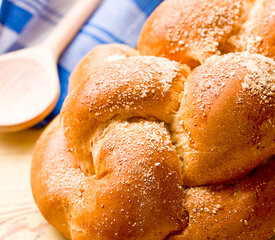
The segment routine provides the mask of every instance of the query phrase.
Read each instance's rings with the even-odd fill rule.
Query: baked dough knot
[[[275,158],[275,68],[274,53],[273,11],[274,1],[245,1],[167,0],[156,9],[143,28],[137,50],[119,44],[103,45],[95,48],[80,62],[71,75],[69,91],[60,114],[45,131],[37,143],[32,161],[32,189],[35,200],[44,217],[66,237],[73,240],[90,239],[217,239],[268,239],[274,234],[275,224]],[[255,9],[259,10],[256,22]]]

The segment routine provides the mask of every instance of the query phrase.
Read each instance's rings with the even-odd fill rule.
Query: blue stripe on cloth
[[[162,2],[164,1],[162,0],[133,0],[141,10],[145,13],[148,17],[156,7]]]
[[[30,2],[34,2],[39,5],[44,7],[44,4],[38,0],[30,0]]]
[[[139,31],[143,24],[146,19],[146,16],[141,9],[137,6],[133,0],[119,0],[121,1],[113,0],[105,0],[103,2],[98,10],[92,17],[89,21],[87,25],[92,24],[102,28],[107,32],[118,38],[124,42],[132,46],[136,44],[136,40],[138,36]],[[134,25],[139,24],[139,26],[135,32],[134,40],[129,38],[127,35],[127,31]],[[118,4],[119,1],[119,6],[117,6]]]
[[[109,42],[104,40],[100,37],[98,37],[94,34],[91,34],[91,33],[83,29],[82,28],[81,33],[83,33],[92,38],[98,42],[98,44],[105,44]]]
[[[66,50],[62,55],[59,61],[60,64],[65,68],[70,71],[72,71],[80,60],[94,47],[100,44],[110,43],[111,42],[108,38],[106,42],[105,38],[97,37],[99,35],[92,34],[85,32],[85,35],[82,29],[80,33],[80,34],[77,35]]]
[[[58,23],[56,22],[50,18],[46,15],[40,15],[40,18],[43,19],[49,23],[53,25],[56,25]]]
[[[36,127],[40,128],[46,126],[50,121],[54,119],[56,115],[58,115],[61,109],[63,103],[68,91],[68,79],[70,74],[71,73],[59,64],[58,65],[58,70],[60,82],[61,88],[61,92],[60,97],[56,106],[49,116],[48,114],[46,118],[36,125]]]
[[[48,3],[43,1],[37,0],[28,0],[30,3],[39,5],[40,6],[44,8],[46,7],[45,4]],[[46,0],[48,1],[50,0]]]
[[[24,0],[18,0],[18,1],[23,3],[30,7],[31,8],[36,12],[39,12],[40,10],[41,9],[32,3],[28,1]]]
[[[10,52],[18,50],[24,48],[24,46],[17,42],[16,42],[10,46],[6,51],[6,52]]]
[[[58,18],[62,18],[62,15],[53,9],[49,7],[43,3],[37,0],[31,0],[33,1],[27,0],[29,1],[23,0],[17,0],[25,3],[27,3],[25,4],[33,8],[37,11],[40,12],[42,10],[44,12],[46,12],[52,15],[53,15]],[[33,3],[31,2],[34,2],[40,6],[38,7]]]
[[[20,33],[27,22],[31,19],[32,15],[32,14],[17,6],[11,2],[7,0],[3,0],[2,5],[0,17],[0,23],[8,27],[18,33]]]
[[[47,12],[59,18],[62,18],[62,15],[57,12],[53,9],[46,6],[43,6],[43,9]]]
[[[102,35],[102,33],[107,35],[109,37],[114,40],[114,42],[120,43],[124,43],[124,41],[117,37],[109,31],[99,26],[92,24],[88,24],[93,28],[98,29],[101,33]]]

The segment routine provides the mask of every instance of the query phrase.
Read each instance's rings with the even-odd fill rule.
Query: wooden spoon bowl
[[[46,47],[36,47],[7,54],[0,59],[0,131],[14,131],[29,127],[40,121],[48,115],[52,111],[56,104],[59,97],[60,91],[59,80],[55,61],[54,60]]]
[[[75,4],[72,8],[61,21],[46,41],[38,46],[17,51],[0,56],[0,131],[5,132],[21,130],[33,126],[47,116],[54,108],[58,100],[60,93],[60,87],[57,66],[57,61],[60,55],[81,27],[101,2],[101,0],[77,0]]]

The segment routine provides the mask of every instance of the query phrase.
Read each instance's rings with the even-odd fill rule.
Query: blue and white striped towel
[[[141,29],[146,19],[150,14],[163,0],[103,0],[102,4],[84,26],[59,59],[58,68],[61,86],[61,95],[56,107],[51,114],[37,126],[44,126],[58,114],[61,108],[64,99],[67,93],[68,79],[70,73],[83,56],[95,46],[104,43],[123,43],[135,47]],[[0,0],[0,54],[16,50],[39,43],[45,38],[71,6],[73,2],[78,0]]]

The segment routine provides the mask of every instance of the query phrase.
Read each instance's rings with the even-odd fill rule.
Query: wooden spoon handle
[[[91,14],[97,9],[102,0],[76,0],[76,2],[69,11],[63,18],[50,35],[45,41],[44,44],[48,46],[51,50],[55,58],[57,59],[74,37],[81,27],[86,21]]]

